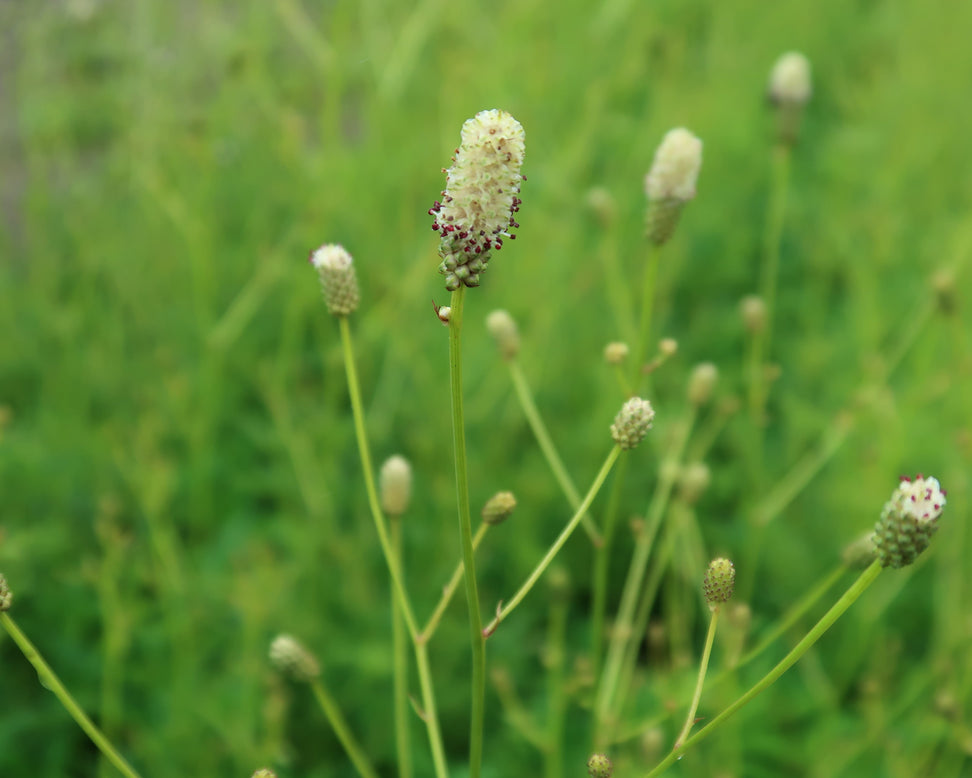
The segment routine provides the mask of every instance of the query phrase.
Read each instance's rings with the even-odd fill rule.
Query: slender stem
[[[455,468],[458,511],[465,584],[469,613],[470,633],[472,648],[472,677],[470,737],[470,778],[478,778],[481,770],[485,704],[485,639],[483,634],[475,567],[475,560],[472,537],[464,424],[461,346],[461,338],[465,287],[461,286],[451,296],[451,316],[449,330],[449,347]]]
[[[339,321],[349,393],[358,445],[370,508],[384,557],[390,573],[393,588],[413,644],[422,692],[425,722],[438,778],[446,778],[447,774],[430,672],[424,645],[420,639],[398,561],[392,549],[378,498],[365,427],[363,406],[355,367],[353,347],[349,325],[346,317],[340,317]]]
[[[604,513],[603,534],[603,544],[595,550],[593,581],[593,603],[591,620],[592,628],[592,648],[593,679],[600,676],[603,652],[604,630],[609,572],[611,559],[610,552],[616,526],[623,481],[631,459],[625,457],[618,466]]]
[[[410,634],[414,640],[418,634],[416,623],[404,583],[402,573],[389,539],[376,488],[369,446],[364,421],[364,412],[354,359],[354,353],[348,317],[342,316],[338,318],[342,341],[347,380],[357,440],[369,505],[383,554],[392,579],[394,589]]]
[[[502,621],[518,606],[536,583],[575,529],[584,513],[593,501],[607,477],[621,452],[620,446],[615,445],[609,454],[581,504],[564,529],[509,603],[498,610],[497,614],[484,631],[485,635],[490,636]]]
[[[406,637],[406,629],[400,605],[392,590],[393,683],[394,695],[394,716],[399,774],[400,778],[412,778],[412,765],[408,721],[409,712],[408,693],[408,667]],[[390,530],[393,552],[397,563],[401,569],[403,565],[402,546],[401,517],[393,516],[390,523]]]
[[[432,683],[426,643],[420,641],[415,641],[414,646],[419,679],[423,700],[423,710],[422,717],[426,724],[437,778],[447,778],[448,772]]]
[[[676,739],[674,749],[678,749],[690,732],[695,723],[695,715],[697,711],[706,674],[720,609],[717,605],[711,612],[711,619],[701,660],[697,682],[686,720],[680,733]]]
[[[634,345],[634,367],[633,386],[638,387],[641,383],[641,371],[648,352],[651,328],[651,322],[654,304],[657,273],[661,248],[649,242],[648,254],[645,264],[643,280],[640,321],[638,339]]]
[[[766,229],[764,236],[764,252],[760,275],[759,288],[766,310],[765,326],[754,336],[749,393],[750,412],[753,425],[757,429],[762,429],[767,395],[766,376],[763,368],[771,343],[774,320],[781,242],[785,215],[791,151],[787,144],[779,144],[774,147],[772,159],[772,179]]]
[[[601,742],[601,730],[616,690],[623,662],[625,645],[632,639],[632,625],[638,598],[655,537],[666,510],[678,469],[676,465],[681,459],[695,420],[695,410],[694,405],[677,442],[660,471],[660,476],[649,507],[644,528],[638,536],[622,595],[600,682],[595,708],[596,746]]]
[[[778,679],[804,655],[807,651],[863,593],[879,575],[883,569],[878,561],[874,561],[797,645],[765,676],[697,733],[684,742],[681,747],[673,751],[649,773],[644,778],[650,778],[659,775],[683,756],[686,751],[709,735],[735,713]]]
[[[132,767],[118,752],[107,738],[85,713],[65,687],[31,642],[15,623],[8,613],[0,612],[0,622],[37,672],[39,681],[43,687],[53,692],[65,709],[106,758],[127,778],[139,778],[139,774]]]
[[[461,559],[448,583],[444,588],[442,596],[420,635],[420,640],[427,643],[434,634],[459,584],[462,580],[464,571],[464,565]],[[484,522],[479,527],[473,539],[473,550],[477,550],[491,525]]]
[[[571,508],[576,511],[581,501],[579,493],[560,456],[538,411],[526,378],[517,359],[509,359],[507,363],[519,402],[544,456],[554,476],[565,495]],[[582,517],[582,525],[594,545],[599,546],[602,542],[601,536],[590,517],[585,513]]]
[[[544,755],[545,774],[547,778],[562,778],[565,774],[563,763],[564,743],[564,731],[566,722],[567,700],[564,674],[565,658],[565,639],[568,610],[566,591],[555,591],[552,596],[546,646],[548,714],[546,743],[548,747]]]
[[[314,695],[323,711],[333,731],[359,774],[364,778],[377,778],[377,773],[359,744],[351,732],[338,706],[323,685],[319,678],[314,678],[309,683]]]

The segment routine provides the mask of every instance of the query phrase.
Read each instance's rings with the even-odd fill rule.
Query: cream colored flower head
[[[702,161],[702,141],[688,130],[684,128],[676,128],[669,131],[656,151],[652,165],[645,182],[646,194],[650,200],[675,200],[686,202],[694,198],[696,193],[696,184]]]
[[[525,138],[522,125],[508,113],[495,109],[480,112],[463,124],[460,143],[451,167],[446,170],[447,182],[440,201],[435,202],[429,212],[434,218],[433,229],[440,233],[440,255],[443,260],[440,270],[447,278],[447,288],[454,289],[461,285],[476,286],[492,251],[500,249],[505,238],[515,238],[513,230],[519,226],[516,217],[521,202],[518,196],[523,178],[520,172],[525,152]]]
[[[928,522],[937,519],[941,514],[946,503],[946,496],[937,479],[933,477],[924,477],[920,474],[914,478],[903,477],[892,499],[896,502],[901,512],[921,522]]]
[[[811,71],[809,60],[800,52],[792,51],[784,54],[777,60],[771,71],[768,90],[770,99],[777,103],[805,104],[812,94]]]

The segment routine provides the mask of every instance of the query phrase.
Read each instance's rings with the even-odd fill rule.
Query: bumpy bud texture
[[[711,609],[728,602],[734,592],[735,570],[733,563],[725,558],[718,558],[710,563],[703,580],[703,590],[706,601]]]
[[[380,493],[382,510],[389,516],[401,516],[407,509],[410,501],[412,478],[411,466],[405,458],[399,455],[395,455],[386,460],[382,466],[379,475]]]
[[[496,342],[502,356],[506,360],[511,360],[517,356],[520,346],[520,341],[517,327],[514,319],[506,310],[498,309],[493,311],[487,316],[486,323],[487,329]]]
[[[271,645],[269,656],[272,663],[282,672],[290,676],[297,681],[307,682],[320,675],[320,667],[316,658],[298,641],[290,635],[283,634],[275,638]]]
[[[453,159],[453,165],[446,171],[447,181],[441,202],[436,201],[429,212],[434,218],[433,229],[440,233],[440,273],[446,277],[446,289],[453,291],[464,285],[470,287],[477,286],[493,251],[502,248],[504,237],[515,238],[512,229],[519,227],[516,217],[521,202],[518,196],[523,178],[520,173],[525,149],[523,128],[509,113],[495,109],[481,112],[464,123],[461,134],[461,142]]]
[[[588,759],[588,771],[591,778],[611,778],[613,771],[613,766],[611,761],[605,754],[599,753],[595,753]]]
[[[497,493],[487,501],[482,510],[481,514],[484,522],[491,525],[497,525],[505,521],[512,513],[516,506],[516,500],[514,494],[508,491],[503,491]]]
[[[874,543],[878,558],[883,567],[899,568],[911,564],[928,546],[938,527],[938,519],[944,509],[946,492],[941,488],[937,479],[920,475],[912,479],[903,476],[901,483],[885,506],[874,530]]]
[[[611,433],[612,437],[622,450],[630,450],[637,446],[644,438],[651,427],[655,414],[650,402],[644,399],[635,397],[627,401],[617,415],[611,427]]]
[[[4,576],[0,573],[0,612],[6,611],[10,609],[13,599],[13,595]]]
[[[341,245],[325,244],[311,254],[310,261],[318,273],[326,306],[333,316],[345,316],[355,311],[359,304],[360,298],[356,274],[350,254]]]

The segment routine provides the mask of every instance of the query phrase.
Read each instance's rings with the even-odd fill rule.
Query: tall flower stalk
[[[439,272],[445,276],[447,289],[452,292],[449,326],[449,353],[455,472],[462,557],[469,616],[472,651],[472,679],[469,770],[471,778],[478,778],[481,770],[485,705],[485,645],[476,577],[464,429],[461,339],[465,288],[478,286],[493,253],[501,249],[506,238],[512,239],[520,204],[521,168],[525,151],[523,127],[509,114],[495,109],[481,112],[463,124],[461,142],[446,173],[448,179],[440,201],[436,201],[429,212],[434,218],[433,229],[440,234]]]

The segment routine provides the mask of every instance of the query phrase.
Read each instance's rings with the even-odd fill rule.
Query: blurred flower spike
[[[524,132],[519,122],[506,112],[494,109],[481,112],[465,122],[462,128],[460,145],[455,154],[452,166],[446,170],[446,188],[428,212],[434,217],[433,229],[440,233],[439,254],[442,260],[438,270],[446,279],[446,288],[451,292],[463,286],[479,286],[481,273],[485,270],[493,251],[502,248],[504,238],[514,239],[513,229],[519,227],[516,218],[521,202],[518,196],[523,178],[520,172],[525,153]]]

